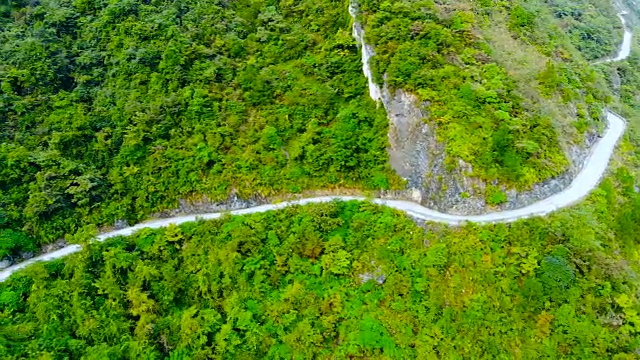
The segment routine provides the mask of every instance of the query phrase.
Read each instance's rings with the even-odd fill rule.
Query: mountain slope
[[[392,3],[377,1],[361,1],[358,6],[366,41],[377,53],[370,59],[376,81],[386,89],[385,104],[388,109],[413,107],[421,111],[403,111],[419,115],[407,118],[390,112],[392,134],[390,146],[403,154],[392,166],[404,176],[414,180],[412,185],[423,193],[422,203],[442,211],[468,213],[484,212],[486,203],[495,205],[508,202],[503,208],[517,208],[550,195],[568,184],[577,171],[601,123],[603,107],[611,98],[603,77],[586,63],[585,59],[600,55],[590,52],[582,53],[575,48],[591,40],[585,36],[577,44],[572,34],[591,24],[565,20],[565,5],[540,2],[464,2],[399,1]],[[406,146],[412,140],[402,132],[408,121],[414,128],[422,116],[426,121],[422,143],[432,144],[428,148]],[[604,38],[616,29],[610,26],[603,29],[592,29]],[[403,167],[403,163],[413,163],[413,157],[429,165]],[[615,47],[605,41],[599,48],[604,52],[614,51]],[[600,19],[615,16],[610,5]],[[416,96],[409,105],[403,92]]]
[[[384,114],[366,95],[365,82],[360,71],[358,50],[349,32],[349,16],[342,1],[168,1],[41,1],[32,5],[13,2],[15,9],[4,13],[0,37],[0,82],[0,228],[4,237],[22,243],[15,231],[24,231],[44,244],[87,223],[111,225],[118,219],[136,222],[152,213],[177,206],[179,199],[206,195],[211,201],[222,201],[234,194],[243,198],[298,192],[309,189],[340,187],[384,189],[400,182],[386,163],[386,122]]]
[[[393,358],[511,358],[532,359],[540,357],[578,359],[633,359],[639,346],[640,325],[637,278],[632,277],[638,263],[625,261],[617,252],[630,259],[638,244],[615,229],[639,230],[640,198],[637,194],[622,202],[630,194],[613,188],[622,177],[609,182],[579,209],[509,225],[442,227],[432,223],[420,228],[396,211],[358,202],[322,204],[146,231],[89,246],[83,252],[61,261],[37,265],[0,284],[0,355],[6,359],[32,357],[115,359],[128,358]]]
[[[398,172],[413,187],[423,187],[422,204],[445,211],[485,213],[488,203],[513,208],[549,195],[570,179],[586,147],[581,146],[584,132],[592,134],[608,95],[593,70],[576,72],[575,66],[587,66],[569,38],[558,30],[567,17],[530,19],[537,3],[507,4],[500,2],[361,2],[368,38],[379,51],[373,60],[379,83],[387,73],[389,86],[405,89],[430,105],[412,115],[422,127],[425,116],[432,127],[424,133],[414,126],[403,130],[419,142],[387,136],[388,130],[401,132],[367,96],[366,83],[359,66],[358,48],[350,35],[350,21],[345,1],[181,1],[47,1],[2,5],[0,76],[0,258],[30,251],[90,223],[99,226],[135,222],[157,212],[175,207],[184,199],[215,201],[296,193],[318,189],[350,188],[369,190],[402,189],[403,183],[391,170],[406,160],[404,150],[393,153],[400,143],[417,152]],[[536,49],[537,59],[548,60],[534,75],[539,81],[529,85],[531,64],[511,63],[501,56],[504,34],[522,49]],[[562,174],[562,178],[529,193],[515,192]],[[402,117],[412,110],[401,103],[395,111]],[[584,20],[572,11],[570,27]],[[437,160],[431,170],[426,153]],[[609,27],[597,34],[607,39]],[[407,192],[390,194],[407,197]]]

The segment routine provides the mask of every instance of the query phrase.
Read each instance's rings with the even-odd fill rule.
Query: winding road
[[[599,61],[594,63],[594,64],[614,62],[621,61],[625,59],[629,56],[631,52],[632,42],[632,37],[633,35],[627,25],[627,21],[623,16],[629,14],[625,11],[618,14],[618,16],[622,23],[624,30],[623,41],[618,52],[616,56]]]
[[[223,214],[242,215],[277,210],[290,206],[331,202],[335,200],[348,201],[352,200],[367,201],[399,210],[417,219],[454,225],[470,222],[484,224],[488,223],[509,222],[536,216],[543,216],[559,209],[574,205],[585,197],[597,186],[604,174],[617,143],[625,131],[626,121],[619,115],[607,110],[606,115],[608,126],[603,136],[593,147],[582,168],[569,187],[554,195],[533,204],[519,209],[474,216],[464,216],[447,214],[432,210],[413,202],[398,200],[379,199],[351,196],[331,196],[310,198],[260,206],[233,211],[184,216],[150,221],[116,231],[100,234],[96,240],[101,241],[118,236],[126,236],[147,228],[151,229],[200,220],[208,220],[220,218]],[[59,250],[39,256],[0,271],[0,282],[6,280],[11,274],[36,262],[57,259],[82,250],[80,245],[70,245]],[[363,42],[364,34],[363,29],[354,22],[354,35],[362,47],[363,61],[363,70],[369,81],[371,98],[380,101],[380,91],[378,86],[373,82],[369,67],[369,58],[374,55],[373,50]],[[631,47],[632,35],[625,25],[625,32],[623,43],[618,54],[608,61],[616,61],[623,60],[629,56]],[[355,11],[352,7],[349,12],[355,17]],[[624,25],[624,18],[620,16]]]

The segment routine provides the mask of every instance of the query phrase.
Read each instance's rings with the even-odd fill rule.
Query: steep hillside
[[[404,111],[390,111],[392,149],[410,150],[391,165],[423,192],[423,203],[444,211],[475,213],[486,211],[485,205],[505,203],[505,208],[519,207],[549,195],[566,185],[579,167],[598,128],[602,127],[602,111],[610,96],[602,76],[589,66],[587,60],[616,52],[615,42],[622,36],[622,24],[614,26],[616,15],[610,3],[602,13],[595,10],[605,8],[603,2],[583,1],[580,14],[564,3],[536,1],[519,2],[465,1],[432,2],[428,1],[360,1],[358,10],[365,34],[365,40],[376,51],[371,62],[377,84],[383,84],[386,109],[413,108],[414,117],[394,116]],[[419,123],[426,120],[421,142],[431,144],[427,147],[409,148],[405,145],[410,140],[402,130],[406,123]],[[413,158],[428,159],[423,167],[402,167]],[[610,40],[598,42],[593,34]],[[596,42],[599,53],[590,48]],[[602,25],[607,18],[609,26]]]
[[[640,66],[640,37],[634,35],[634,40],[631,55],[625,61],[601,65],[602,72],[609,75],[614,85],[613,89],[617,94],[620,100],[614,105],[618,111],[629,119],[628,139],[630,144],[626,149],[624,160],[626,164],[630,166],[635,175],[640,174],[640,77],[637,71]],[[635,31],[640,31],[640,3],[633,0],[624,1],[629,14],[629,19]],[[640,183],[636,185],[636,190],[640,191]]]
[[[351,187],[366,189],[385,189],[400,181],[387,165],[385,113],[368,98],[356,45],[350,33],[350,19],[344,1],[98,1],[45,0],[38,2],[12,2],[14,9],[3,6],[0,46],[0,234],[0,258],[18,249],[33,251],[32,241],[19,232],[23,231],[45,244],[85,223],[112,224],[118,219],[136,222],[152,213],[177,206],[180,198],[203,195],[214,201],[226,200],[231,193],[246,198],[318,188]]]
[[[84,244],[82,251],[66,258],[30,266],[0,284],[0,358],[13,359],[257,359],[272,358],[497,359],[638,359],[640,352],[640,36],[636,36],[629,60],[588,66],[586,61],[609,57],[622,33],[614,11],[606,1],[363,1],[358,18],[378,54],[373,64],[388,114],[370,100],[345,2],[259,1],[138,2],[134,1],[43,1],[35,7],[1,7],[0,103],[0,251],[15,253],[35,245],[27,234],[50,240],[65,232],[74,232],[72,240]],[[440,159],[440,178],[430,175],[436,196],[422,200],[450,209],[473,197],[478,210],[489,202],[504,202],[501,186],[527,187],[523,175],[512,177],[508,165],[517,164],[541,179],[564,170],[588,148],[583,139],[600,128],[600,110],[608,102],[629,121],[629,129],[612,159],[606,179],[581,204],[550,215],[507,224],[450,226],[418,222],[397,211],[363,202],[335,202],[183,224],[89,244],[94,229],[75,229],[85,223],[103,224],[122,217],[134,220],[194,193],[223,199],[234,190],[245,196],[345,185],[376,189],[399,185],[387,161],[413,186],[425,185],[425,174],[411,173],[422,155]],[[474,139],[495,157],[503,154],[492,150],[496,139],[521,162],[461,163],[449,147],[460,143],[442,136],[459,120],[458,134]],[[427,56],[440,67],[403,56],[441,33],[444,37]],[[427,37],[408,38],[401,32],[385,39],[382,29],[397,18],[397,27],[434,32]],[[442,196],[457,181],[477,187],[477,194]],[[459,95],[454,97],[432,78],[433,88],[420,88],[434,73]],[[548,164],[526,151],[531,144],[552,155]],[[397,141],[402,135],[427,143],[428,151]],[[460,118],[435,119],[433,111],[464,111]],[[493,107],[511,109],[518,120],[507,119]],[[403,61],[418,68],[402,77]],[[409,158],[398,148],[423,150]],[[452,108],[436,103],[438,91]],[[386,155],[388,115],[391,147]],[[627,21],[637,25],[639,11]],[[590,38],[602,46],[587,45]]]

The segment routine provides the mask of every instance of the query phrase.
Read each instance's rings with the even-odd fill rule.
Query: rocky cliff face
[[[508,201],[492,210],[510,210],[526,206],[560,191],[568,186],[581,167],[597,137],[589,135],[584,145],[572,147],[567,155],[572,165],[564,174],[536,185],[530,190],[520,192],[495,184],[487,184],[470,176],[473,170],[469,164],[459,161],[453,169],[445,165],[445,152],[443,144],[438,142],[435,127],[428,124],[428,103],[421,103],[417,97],[401,89],[391,91],[386,84],[381,87],[375,82],[369,63],[371,57],[375,56],[375,49],[366,43],[364,30],[357,20],[357,6],[352,3],[349,11],[354,20],[353,35],[362,52],[363,72],[368,81],[371,98],[384,106],[389,120],[389,145],[388,152],[392,168],[407,181],[407,190],[386,195],[392,197],[403,197],[419,202],[426,207],[451,214],[472,215],[490,211],[485,200],[485,192],[488,185],[497,186],[507,195]]]

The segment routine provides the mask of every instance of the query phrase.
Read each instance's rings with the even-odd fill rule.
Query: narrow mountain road
[[[331,202],[335,200],[348,201],[352,200],[367,201],[399,210],[417,219],[455,225],[470,222],[484,224],[488,223],[509,222],[536,216],[542,216],[577,203],[589,194],[599,183],[605,172],[616,145],[626,129],[626,121],[620,116],[607,110],[606,117],[608,125],[603,136],[592,149],[581,170],[569,187],[553,196],[519,209],[473,216],[452,215],[432,210],[413,202],[398,200],[377,199],[349,196],[330,196],[304,199],[260,206],[234,211],[185,216],[154,220],[123,229],[102,234],[97,237],[97,242],[118,236],[130,235],[141,229],[165,227],[169,225],[195,221],[216,219],[227,213],[234,215],[244,215],[281,209],[290,206]],[[71,245],[56,251],[42,255],[12,266],[0,272],[0,282],[6,280],[11,274],[36,262],[58,259],[81,250],[80,245]],[[369,80],[368,63],[372,51],[363,41],[364,36],[361,28],[354,28],[354,36],[359,37],[358,42],[363,48],[363,69]],[[626,26],[624,40],[619,52],[611,61],[623,60],[629,56],[632,37]],[[376,101],[379,93],[377,85],[370,80],[370,94]],[[351,8],[351,14],[356,15]]]

